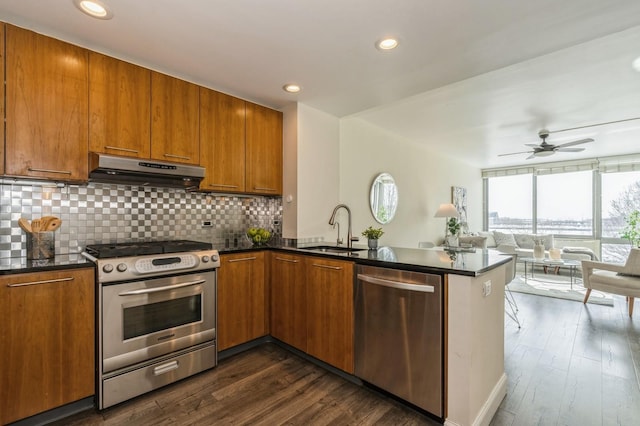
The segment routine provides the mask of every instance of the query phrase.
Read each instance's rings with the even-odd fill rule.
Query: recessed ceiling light
[[[100,19],[107,20],[112,18],[113,14],[110,10],[102,1],[98,0],[74,0],[74,3],[79,10],[88,15],[95,18]]]
[[[300,92],[302,88],[299,85],[291,83],[292,84],[287,84],[283,86],[283,90],[290,93],[296,93]]]
[[[638,57],[632,62],[632,66],[635,71],[640,72],[640,57]]]
[[[385,38],[380,40],[376,43],[376,47],[380,50],[386,51],[391,50],[397,47],[399,43],[397,39],[393,38]]]

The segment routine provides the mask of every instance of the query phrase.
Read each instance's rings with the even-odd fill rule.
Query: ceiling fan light
[[[546,150],[548,151],[539,151],[534,153],[535,156],[538,157],[544,157],[548,156],[553,155],[555,151],[551,150]]]

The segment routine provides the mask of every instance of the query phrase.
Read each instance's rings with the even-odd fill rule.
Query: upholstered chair
[[[590,295],[592,289],[599,290],[605,292],[626,296],[628,301],[628,310],[630,318],[633,312],[634,298],[640,296],[640,248],[632,248],[625,265],[583,260],[582,262],[583,284],[587,291],[583,303],[586,303]]]

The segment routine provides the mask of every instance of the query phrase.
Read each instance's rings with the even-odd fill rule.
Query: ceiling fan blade
[[[536,157],[536,155],[537,154],[533,153],[531,155],[526,158],[526,160],[532,159]]]
[[[527,143],[529,144],[525,144],[523,145],[531,147],[536,148],[540,146],[540,144],[532,143]]]
[[[585,150],[585,148],[583,147],[562,147],[558,148],[554,151],[561,152],[580,152]]]
[[[512,153],[500,154],[497,156],[506,156],[522,154],[528,153],[532,153],[532,151],[525,151],[521,152],[516,152]]]
[[[577,145],[592,142],[595,140],[591,138],[585,138],[587,139],[583,139],[565,143],[563,144],[557,145],[556,148],[562,148]]]

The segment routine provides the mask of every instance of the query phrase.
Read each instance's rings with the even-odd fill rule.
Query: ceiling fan
[[[525,159],[531,159],[537,157],[541,157],[553,155],[556,152],[579,152],[584,150],[584,147],[576,147],[576,145],[592,142],[595,140],[591,138],[587,138],[569,142],[558,145],[550,144],[546,142],[546,138],[550,135],[550,130],[543,129],[538,132],[538,136],[543,140],[540,144],[526,144],[524,145],[533,148],[528,151],[517,152],[513,153],[501,154],[498,156],[504,156],[528,153],[531,154]]]
[[[525,159],[531,159],[537,157],[541,157],[553,155],[556,152],[580,152],[584,150],[584,147],[574,147],[578,145],[595,141],[591,138],[587,138],[556,145],[550,144],[546,142],[546,138],[552,133],[557,133],[567,131],[587,128],[630,121],[639,120],[640,117],[633,117],[625,119],[587,125],[554,131],[543,129],[538,132],[538,136],[543,140],[540,144],[524,144],[532,148],[531,150],[519,152],[503,154],[499,154],[498,156],[504,156],[522,154],[526,153],[531,154]]]

